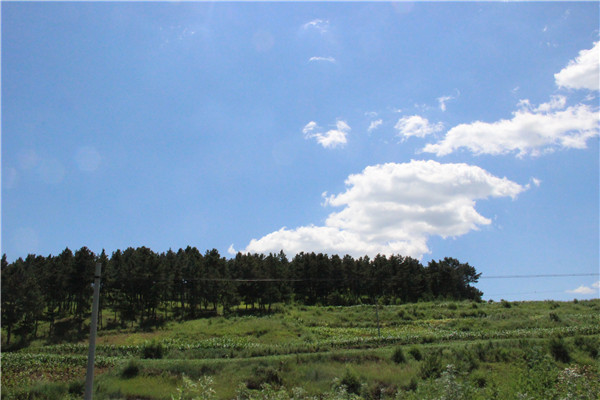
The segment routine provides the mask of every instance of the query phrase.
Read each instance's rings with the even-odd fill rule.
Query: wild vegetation
[[[598,399],[600,380],[598,350],[600,346],[600,300],[564,302],[487,302],[464,300],[409,303],[398,305],[311,306],[303,304],[274,303],[269,311],[246,313],[245,306],[226,313],[221,305],[217,310],[219,315],[183,321],[168,321],[158,328],[112,325],[113,312],[104,312],[103,329],[99,331],[96,363],[95,398],[104,399],[339,399]],[[40,321],[37,337],[19,349],[2,353],[2,399],[47,399],[82,398],[87,346],[86,340],[57,342],[49,333],[49,321]]]

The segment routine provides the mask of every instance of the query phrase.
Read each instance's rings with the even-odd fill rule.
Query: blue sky
[[[191,245],[203,250],[215,248],[228,258],[234,251],[267,252],[283,249],[290,258],[298,251],[367,255],[398,253],[426,261],[451,256],[475,266],[484,276],[599,273],[599,155],[598,98],[599,18],[597,3],[201,3],[182,2],[62,3],[2,2],[2,250],[10,261],[31,253],[47,255],[85,246],[96,252],[145,246],[159,252]],[[492,299],[565,299],[598,297],[598,275],[529,279],[482,279],[477,286]]]

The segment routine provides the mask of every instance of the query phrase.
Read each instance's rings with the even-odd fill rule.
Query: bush
[[[549,315],[550,320],[554,322],[560,322],[561,320],[559,316],[555,313],[554,312],[550,312]]]
[[[280,386],[282,383],[282,379],[279,371],[271,366],[264,366],[260,365],[254,368],[253,376],[246,380],[246,387],[249,389],[259,389],[265,384],[275,385]]]
[[[161,343],[153,342],[145,343],[142,348],[142,357],[145,359],[162,359],[163,357],[164,349]]]
[[[441,374],[442,370],[441,356],[440,352],[432,352],[427,355],[424,360],[420,368],[419,374],[422,379],[439,378]]]
[[[346,388],[347,392],[353,394],[359,394],[361,389],[362,385],[357,375],[350,369],[346,369],[345,375],[340,382],[341,385]]]
[[[82,381],[75,381],[70,383],[68,387],[68,393],[80,396],[83,396],[84,394],[85,385],[85,381],[81,380]]]
[[[551,354],[555,360],[561,362],[566,363],[570,362],[571,358],[568,350],[562,338],[552,338],[549,343],[550,349]]]
[[[417,361],[423,360],[422,359],[422,355],[419,349],[415,347],[414,347],[409,350],[409,354]]]
[[[480,371],[475,371],[471,376],[472,381],[474,386],[481,389],[487,386],[487,378],[486,374]]]
[[[396,364],[400,364],[406,362],[406,358],[403,351],[401,347],[397,347],[392,355],[392,359]]]
[[[597,338],[592,337],[588,337],[576,336],[574,340],[574,344],[581,350],[588,353],[593,359],[597,359],[599,351],[600,344]]]
[[[136,377],[139,373],[140,369],[137,361],[135,360],[130,360],[120,373],[121,377],[125,379],[130,379]]]

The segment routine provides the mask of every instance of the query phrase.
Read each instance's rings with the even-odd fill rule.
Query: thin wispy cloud
[[[327,62],[334,63],[336,62],[335,58],[331,57],[326,57],[314,56],[309,59],[309,62]]]
[[[329,27],[329,22],[328,20],[318,19],[314,19],[304,24],[302,27],[305,30],[315,30],[321,33],[325,33],[328,31]]]
[[[371,122],[368,128],[368,131],[369,133],[373,131],[382,125],[383,121],[382,119],[377,119],[379,120],[371,121]]]

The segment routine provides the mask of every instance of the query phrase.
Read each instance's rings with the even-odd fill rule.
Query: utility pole
[[[84,400],[91,400],[93,392],[94,364],[95,352],[95,346],[98,319],[99,299],[101,272],[101,263],[96,263],[94,281],[94,289],[90,330],[90,336],[86,377]]]
[[[377,320],[378,338],[381,339],[380,327],[380,323],[378,311],[378,301],[376,300],[375,304],[376,316]]]

